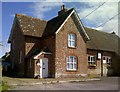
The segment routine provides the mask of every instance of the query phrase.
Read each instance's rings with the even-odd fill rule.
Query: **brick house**
[[[119,37],[115,34],[102,32],[89,28],[84,27],[79,18],[74,8],[67,10],[63,5],[61,9],[58,13],[58,16],[48,21],[43,20],[27,16],[26,15],[16,14],[8,41],[11,45],[10,59],[12,63],[12,68],[16,73],[17,71],[18,76],[31,77],[32,77],[40,76],[40,78],[49,77],[59,78],[64,77],[68,77],[66,78],[85,76],[91,75],[100,76],[104,76],[116,74],[120,74],[118,70],[119,66],[118,57],[118,41]]]

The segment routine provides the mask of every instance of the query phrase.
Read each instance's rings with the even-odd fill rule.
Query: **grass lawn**
[[[3,91],[7,90],[11,87],[7,84],[7,82],[2,81],[2,85],[0,86],[0,90]]]
[[[94,80],[94,76],[90,76],[87,78],[82,77],[84,78],[80,77],[81,78],[57,78],[59,79],[55,78],[47,78],[41,79],[27,78],[19,78],[5,77],[5,76],[2,78],[4,82],[5,80],[9,86],[10,85],[13,84],[11,85],[15,84],[20,85],[27,84],[36,83],[45,82],[58,81],[65,81],[74,80],[78,80],[83,81],[87,79],[92,79],[93,78]]]

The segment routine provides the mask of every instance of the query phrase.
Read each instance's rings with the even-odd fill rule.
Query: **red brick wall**
[[[88,75],[92,75],[92,76],[101,76],[101,73],[102,73],[102,66],[105,67],[103,68],[103,71],[109,71],[107,70],[107,64],[101,64],[101,62],[103,62],[103,60],[102,60],[103,59],[103,56],[106,56],[106,57],[112,57],[112,60],[113,60],[112,62],[113,62],[112,65],[113,66],[113,63],[114,63],[114,53],[111,52],[99,51],[98,50],[91,50],[89,49],[87,50],[87,59],[90,54],[90,56],[95,56],[96,57],[96,67],[95,68],[89,68],[89,65],[86,66],[88,67]],[[98,53],[102,53],[102,59],[97,59],[97,55]],[[103,74],[103,76],[107,76],[107,74]],[[101,65],[103,65],[101,66]],[[113,68],[113,67],[112,68]]]
[[[13,64],[14,62],[14,70],[18,75],[23,76],[24,76],[24,59],[25,58],[22,58],[22,63],[20,63],[20,53],[21,49],[23,53],[22,52],[23,57],[24,57],[24,56],[25,48],[24,50],[25,46],[24,41],[25,41],[24,37],[20,29],[20,28],[16,22],[16,25],[13,31],[13,34],[11,42],[11,54],[10,59],[11,57],[10,61],[11,60]],[[14,42],[14,50],[13,47],[13,40]]]
[[[34,76],[35,70],[34,72],[35,66],[35,60],[31,59],[32,60],[30,61],[31,60],[29,59],[28,59],[24,62],[26,62],[26,77],[30,77],[34,78]],[[30,67],[30,63],[31,62],[31,65]]]
[[[27,77],[34,77],[35,73],[35,71],[36,65],[35,67],[36,63],[35,65],[36,60],[32,60],[32,64],[31,62],[32,67],[30,67],[30,58],[33,58],[33,56],[28,56],[30,55],[37,49],[41,49],[42,47],[42,42],[40,38],[35,37],[25,36],[25,54],[27,57],[27,59],[25,61],[26,67],[25,65],[26,70],[25,68],[26,76]]]
[[[39,49],[43,49],[44,47],[48,47],[52,53],[53,54],[45,55],[43,56],[42,54],[39,58],[38,56],[38,59],[46,57],[48,58],[48,68],[49,72],[48,70],[49,74],[48,73],[49,77],[52,76],[54,76],[54,51],[55,47],[54,49],[55,45],[54,47],[55,40],[54,42],[54,37],[48,37],[43,39],[41,38],[42,39],[33,37],[26,36],[25,39],[26,43],[25,41],[25,54],[26,56],[32,53],[33,53],[34,50]],[[38,75],[40,73],[39,70],[40,69],[39,66],[36,65],[37,60],[34,60],[34,63],[31,63],[34,65],[34,69],[33,67],[31,68],[28,67],[29,65],[29,59],[27,59],[26,67],[27,67],[26,69],[27,77],[30,77]],[[31,73],[32,70],[34,73]]]
[[[86,45],[84,40],[83,39],[83,38],[79,32],[72,18],[74,17],[68,19],[68,20],[63,27],[56,35],[55,37],[48,37],[43,40],[44,39],[38,39],[40,38],[26,36],[24,37],[17,23],[14,29],[11,45],[11,54],[10,59],[12,63],[14,59],[14,69],[19,75],[23,76],[25,73],[26,71],[28,77],[34,77],[35,74],[39,73],[39,67],[35,65],[37,61],[35,59],[35,62],[32,62],[32,66],[33,67],[29,68],[29,59],[25,60],[24,57],[30,53],[32,51],[38,48],[48,47],[51,50],[52,54],[48,55],[43,55],[45,56],[39,58],[42,58],[47,57],[48,59],[48,63],[49,77],[77,77],[87,75],[87,74],[100,75],[101,71],[101,64],[100,60],[97,60],[97,64],[96,69],[89,69],[88,67],[87,56],[90,55],[97,55],[97,51],[93,50],[90,50],[86,51]],[[77,71],[66,71],[66,57],[72,55],[73,55],[77,57],[78,65]],[[73,33],[76,34],[76,42],[77,40],[76,48],[69,48],[68,45],[68,35],[69,33]],[[113,57],[114,60],[116,60],[112,53],[108,52],[102,52],[104,56],[109,56]],[[118,67],[115,67],[117,63],[113,62],[113,66],[115,70],[116,74],[117,73]],[[22,49],[22,63],[20,63],[20,52]],[[15,44],[14,49],[12,48],[13,44],[13,39]]]
[[[48,74],[49,72],[48,76],[50,77],[54,77],[55,75],[55,37],[54,36],[46,38],[43,42],[43,46],[47,46],[50,50],[52,54],[49,54],[45,56],[48,57]]]
[[[55,50],[55,76],[56,78],[61,77],[73,77],[86,76],[87,74],[87,60],[86,56],[87,58],[86,49],[86,45],[83,39],[76,26],[72,18],[70,17],[63,27],[62,28],[56,35],[56,41],[55,45],[56,43]],[[77,71],[66,71],[66,57],[70,55],[72,55],[77,56],[78,62],[78,67]],[[76,34],[76,39],[77,45],[76,43],[76,48],[69,48],[68,45],[68,35],[69,33],[73,33]]]

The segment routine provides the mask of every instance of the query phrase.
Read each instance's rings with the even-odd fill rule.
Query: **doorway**
[[[48,58],[44,58],[40,59],[40,78],[47,78],[48,76]]]

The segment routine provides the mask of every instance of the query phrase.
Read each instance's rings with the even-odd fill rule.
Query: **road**
[[[118,90],[118,77],[109,77],[107,78],[101,78],[101,80],[97,81],[93,81],[79,82],[67,83],[63,83],[49,84],[45,84],[33,85],[19,86],[15,86],[14,89],[11,90]]]

